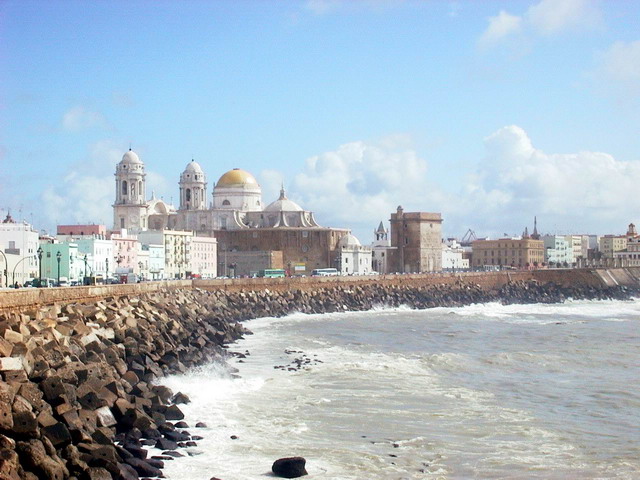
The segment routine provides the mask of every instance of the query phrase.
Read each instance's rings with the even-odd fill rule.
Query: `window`
[[[223,206],[229,206],[230,204],[229,200],[227,200],[225,199],[222,203]]]
[[[124,218],[120,218],[120,226],[121,228],[125,228],[125,220]]]
[[[124,181],[122,183],[122,195],[127,195],[128,192],[128,188],[127,183],[128,182]]]
[[[186,189],[186,200],[187,202],[191,201],[191,189]]]

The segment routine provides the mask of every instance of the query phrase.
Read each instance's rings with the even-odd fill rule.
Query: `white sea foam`
[[[167,379],[166,385],[190,395],[192,403],[184,407],[188,422],[206,421],[210,428],[191,432],[205,436],[198,447],[202,454],[167,463],[166,476],[176,480],[198,480],[217,476],[226,480],[256,479],[267,474],[275,458],[299,454],[308,459],[309,479],[540,478],[632,478],[640,471],[639,449],[622,436],[628,431],[637,431],[640,408],[637,396],[627,390],[633,381],[615,378],[638,352],[638,344],[631,343],[619,354],[611,339],[624,339],[640,309],[635,302],[570,302],[564,305],[504,306],[496,304],[432,310],[380,309],[372,312],[322,315],[296,314],[288,317],[259,319],[246,323],[256,334],[248,336],[232,349],[251,352],[248,357],[235,363],[242,378],[233,380],[223,368],[214,366]],[[310,359],[307,369],[286,370],[297,357]],[[592,322],[616,317],[624,322],[596,323],[586,328]],[[565,323],[557,328],[538,327],[560,320]]]

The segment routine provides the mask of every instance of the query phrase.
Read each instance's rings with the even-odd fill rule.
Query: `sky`
[[[147,192],[178,204],[178,177],[192,158],[201,164],[207,175],[209,196],[218,178],[233,167],[251,171],[261,185],[265,204],[276,199],[282,182],[290,199],[313,212],[320,225],[352,229],[365,245],[373,239],[373,230],[401,205],[405,211],[442,212],[444,237],[462,237],[470,228],[479,236],[519,235],[537,217],[540,233],[624,233],[629,222],[640,223],[640,2],[619,0],[449,1],[442,0],[168,1],[0,1],[0,211],[54,233],[56,224],[103,223],[112,227],[116,164],[130,147],[139,154],[147,170]]]

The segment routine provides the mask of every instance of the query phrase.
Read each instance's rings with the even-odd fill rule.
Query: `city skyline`
[[[313,212],[322,225],[352,229],[364,244],[371,241],[374,228],[400,205],[407,211],[443,212],[443,236],[462,236],[470,227],[480,236],[520,233],[536,216],[542,233],[623,233],[628,223],[635,222],[640,201],[634,196],[640,177],[638,100],[640,96],[640,42],[634,23],[640,11],[636,3],[575,0],[504,2],[336,1],[316,0],[304,2],[94,3],[4,2],[1,7],[2,114],[0,207],[53,233],[56,224],[103,223],[111,227],[115,166],[130,145],[147,165],[149,193],[177,203],[179,174],[192,158],[200,163],[208,176],[209,194],[220,175],[236,166],[253,173],[261,184],[265,202],[276,200],[282,181],[290,198]]]

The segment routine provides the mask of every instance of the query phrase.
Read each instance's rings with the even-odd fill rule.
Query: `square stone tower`
[[[442,237],[441,230],[442,218],[440,213],[420,212],[404,212],[400,205],[396,213],[392,213],[390,218],[391,246],[396,247],[393,260],[391,264],[394,271],[401,273],[436,272],[442,270]]]

